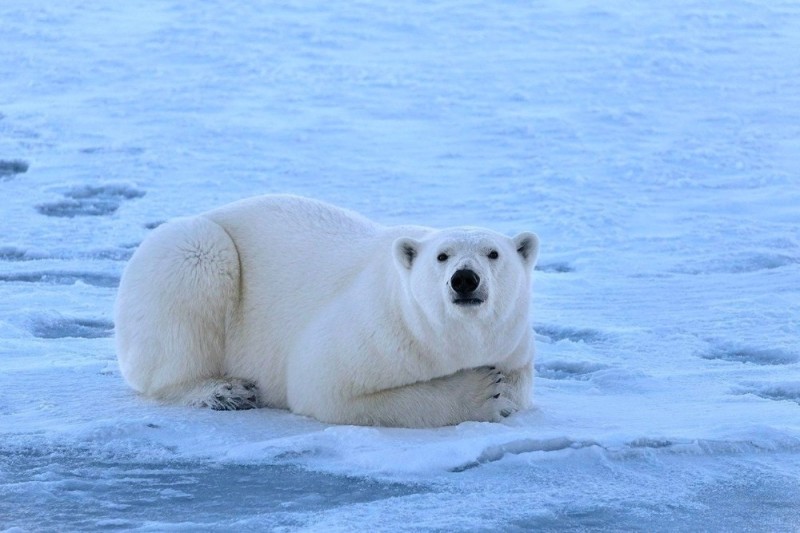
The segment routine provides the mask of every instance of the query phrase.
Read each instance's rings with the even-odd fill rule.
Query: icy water
[[[446,482],[404,483],[307,471],[291,465],[234,464],[176,461],[135,461],[118,456],[98,456],[92,449],[37,449],[2,453],[4,497],[0,505],[1,516],[13,516],[15,526],[33,530],[58,530],[171,529],[220,531],[242,527],[260,529],[304,529],[311,517],[322,518],[320,529],[349,529],[363,522],[379,530],[418,528],[444,531],[453,527],[474,530],[540,530],[655,531],[729,529],[760,531],[780,530],[798,519],[797,501],[800,489],[790,475],[764,471],[769,462],[716,460],[714,468],[736,468],[736,475],[724,474],[711,482],[697,483],[692,469],[709,469],[708,461],[682,457],[666,467],[671,475],[696,484],[697,500],[689,506],[676,501],[666,508],[649,499],[664,489],[653,477],[653,465],[630,465],[617,470],[613,479],[598,483],[608,466],[585,464],[582,471],[563,476],[563,465],[545,464],[532,468],[500,468],[491,473],[466,471],[452,476]],[[549,513],[536,510],[536,500],[548,500],[555,491],[572,493],[584,505]],[[428,506],[433,497],[460,508],[468,501],[477,517],[436,517]],[[610,495],[620,496],[626,483],[641,484],[639,497],[609,506]],[[777,457],[785,466],[798,467],[797,457]],[[604,503],[590,501],[599,496],[595,491],[602,491]],[[504,506],[514,506],[514,511],[503,511]]]
[[[373,481],[357,478],[305,471],[292,466],[260,465],[215,465],[181,462],[133,462],[117,457],[93,458],[91,450],[69,450],[12,452],[3,457],[3,483],[18,490],[7,491],[0,507],[1,516],[14,518],[14,526],[33,530],[95,530],[160,529],[169,524],[185,529],[228,530],[232,527],[248,524],[262,528],[301,526],[308,515],[354,505],[427,492],[426,487]]]
[[[168,530],[391,531],[800,531],[800,54],[800,7],[792,2],[679,0],[663,6],[648,2],[408,2],[398,5],[363,2],[262,2],[240,5],[211,0],[192,5],[168,0],[99,4],[31,0],[0,3],[0,360],[0,531]],[[142,239],[161,222],[255,194],[286,192],[314,197],[355,210],[383,224],[479,225],[509,234],[534,230],[543,241],[531,300],[537,341],[535,407],[500,424],[469,423],[433,431],[330,426],[274,409],[226,413],[159,405],[138,397],[125,386],[116,364],[111,311],[122,268]]]

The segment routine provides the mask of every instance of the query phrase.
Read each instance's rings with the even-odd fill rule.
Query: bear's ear
[[[419,242],[411,238],[403,237],[396,240],[393,245],[393,250],[395,259],[398,265],[405,269],[410,270],[414,261],[418,254],[419,246]]]
[[[528,232],[523,232],[513,238],[513,241],[516,249],[522,259],[528,267],[533,267],[535,264],[538,256],[539,244],[539,239],[535,234]]]

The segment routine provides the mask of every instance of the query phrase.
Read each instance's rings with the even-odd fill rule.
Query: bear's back
[[[317,201],[288,195],[265,195],[233,203],[205,214],[209,218],[220,225],[229,233],[237,248],[241,264],[243,305],[251,298],[255,298],[254,305],[262,305],[268,300],[272,306],[282,303],[294,307],[292,314],[297,313],[297,306],[317,305],[336,294],[347,282],[368,264],[381,246],[382,227],[355,213]]]

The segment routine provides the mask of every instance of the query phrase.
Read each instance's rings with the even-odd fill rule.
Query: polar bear
[[[236,202],[197,216],[173,220],[156,228],[135,252],[123,273],[115,306],[116,347],[121,372],[128,384],[143,395],[165,401],[217,409],[282,408],[329,423],[410,427],[435,427],[470,421],[499,421],[513,412],[529,406],[532,384],[533,341],[529,313],[531,275],[538,251],[538,237],[528,231],[512,238],[484,229],[469,227],[439,230],[416,226],[383,227],[357,214],[318,201],[290,195],[265,195]]]

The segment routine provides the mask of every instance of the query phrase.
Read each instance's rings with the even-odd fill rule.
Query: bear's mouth
[[[474,297],[464,297],[460,298],[454,298],[453,303],[457,305],[468,306],[476,306],[482,304],[484,300],[480,298]]]

